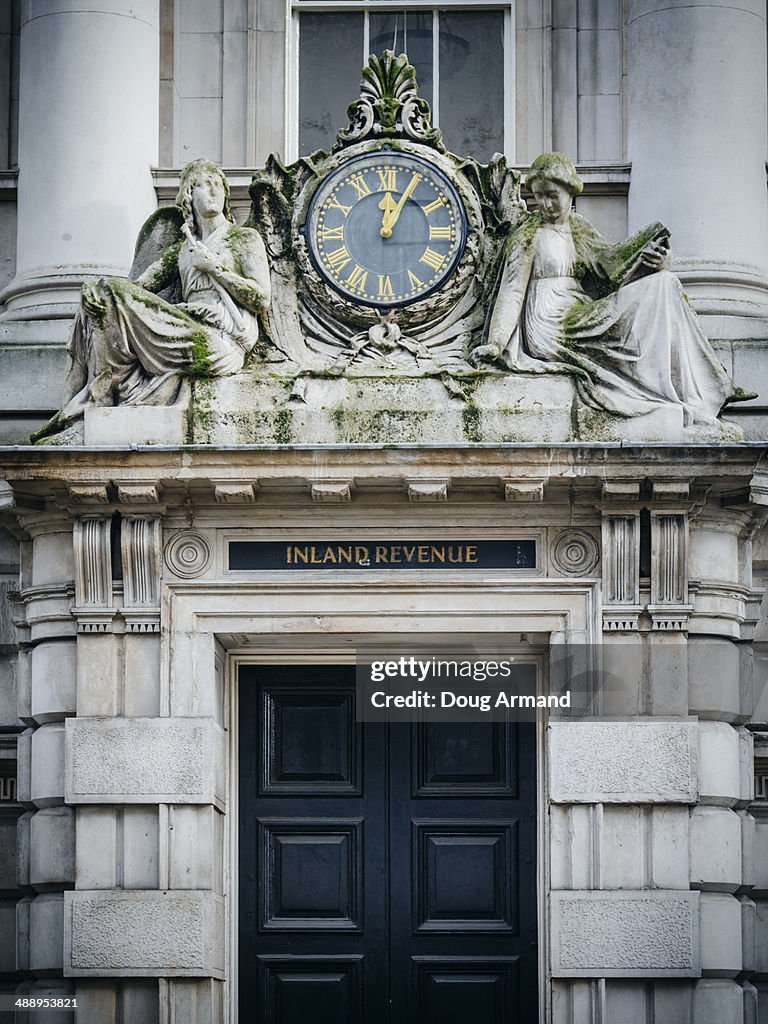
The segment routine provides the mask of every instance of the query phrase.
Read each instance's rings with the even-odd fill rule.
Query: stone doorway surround
[[[740,1024],[754,990],[744,976],[754,968],[756,896],[768,889],[755,855],[764,831],[749,813],[753,697],[743,665],[760,603],[750,572],[752,536],[763,521],[767,490],[759,445],[491,447],[485,448],[158,450],[3,451],[3,498],[25,548],[22,591],[17,600],[20,716],[28,726],[19,743],[19,797],[25,805],[20,873],[29,890],[18,909],[19,963],[35,980],[33,990],[75,991],[82,1024],[127,1024],[184,1019],[192,1024],[231,1024],[234,887],[230,698],[237,662],[277,651],[288,659],[346,650],[361,635],[468,632],[529,637],[552,646],[599,644],[604,654],[620,643],[700,653],[697,674],[651,686],[639,671],[634,704],[613,720],[551,723],[540,751],[542,824],[541,890],[543,1019],[549,1024],[595,1024],[620,1010],[634,1024],[648,1018]],[[232,538],[359,536],[536,538],[540,553],[536,570],[246,573],[226,569],[226,542]],[[649,578],[640,575],[641,533],[649,528],[654,541]],[[704,640],[724,653],[715,675],[706,673]],[[118,547],[123,579],[112,571]]]

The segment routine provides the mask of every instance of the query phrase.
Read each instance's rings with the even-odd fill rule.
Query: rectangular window
[[[497,151],[514,158],[513,121],[513,4],[509,0],[470,5],[466,0],[435,4],[421,0],[411,0],[407,7],[380,0],[337,0],[333,3],[316,0],[292,0],[294,31],[294,65],[298,94],[288,106],[299,114],[288,126],[293,152],[288,155],[307,155],[318,149],[330,150],[338,130],[347,126],[347,108],[359,95],[360,72],[370,53],[380,54],[386,49],[406,54],[416,69],[420,95],[430,103],[433,125],[441,129],[448,150],[486,162]]]

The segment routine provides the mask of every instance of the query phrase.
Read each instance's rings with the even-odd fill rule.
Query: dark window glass
[[[320,14],[304,13],[300,17],[299,67],[299,155],[307,155],[318,149],[330,150],[338,130],[347,126],[347,108],[359,94],[363,47],[363,14]]]
[[[503,66],[504,18],[502,11],[469,12],[457,11],[440,13],[439,79],[440,83],[439,124],[448,149],[459,154],[467,154],[485,162],[496,152],[504,152],[504,97]]]
[[[371,12],[369,22],[369,41],[370,51],[380,56],[386,48],[398,54],[406,53],[410,62],[416,69],[420,95],[432,106],[433,94],[433,12],[408,13],[400,12],[377,13]]]

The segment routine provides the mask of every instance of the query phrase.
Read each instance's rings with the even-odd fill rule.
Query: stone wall
[[[751,1022],[764,976],[764,816],[753,800],[753,732],[766,718],[762,676],[753,670],[752,642],[761,596],[752,579],[752,537],[764,521],[765,479],[757,464],[761,451],[742,445],[710,449],[614,447],[419,449],[181,451],[85,452],[75,461],[41,451],[6,454],[7,506],[26,539],[19,620],[18,714],[26,728],[19,740],[19,879],[25,894],[17,908],[17,958],[34,991],[74,992],[85,1024],[140,1024],[167,1018],[224,1024],[233,995],[232,918],[236,879],[231,824],[229,700],[235,661],[268,649],[339,651],[355,637],[408,634],[428,623],[448,636],[464,631],[534,637],[557,650],[598,650],[603,681],[596,719],[551,721],[542,741],[541,819],[545,841],[539,872],[548,1021],[558,1024],[597,1024],[599,1020]],[[528,537],[537,543],[537,569],[442,572],[249,573],[227,569],[227,539],[401,535],[405,525],[412,536]]]

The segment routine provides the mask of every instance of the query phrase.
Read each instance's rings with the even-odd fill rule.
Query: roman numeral
[[[445,257],[428,247],[420,259],[420,262],[423,262],[435,271],[439,271],[445,261]]]
[[[430,240],[440,239],[449,240],[451,239],[451,232],[452,230],[450,226],[440,227],[436,227],[430,226],[429,231],[429,236]]]
[[[323,228],[319,233],[320,241],[337,240],[343,241],[344,226],[343,225],[333,228]]]
[[[333,197],[329,199],[327,204],[328,208],[332,208],[341,210],[346,218],[352,207],[341,204]]]
[[[352,178],[349,183],[357,192],[358,198],[361,198],[372,193],[366,182],[364,176],[361,174]]]
[[[347,284],[353,287],[357,287],[361,291],[365,290],[368,272],[363,270],[360,266],[356,265],[347,278]]]
[[[377,169],[377,173],[379,177],[381,191],[397,191],[397,169],[389,169],[383,170]]]
[[[445,205],[445,201],[444,197],[440,196],[428,205],[421,207],[427,215]]]
[[[394,293],[389,276],[378,275],[378,298],[394,298]]]
[[[346,247],[342,247],[329,254],[326,257],[331,267],[335,270],[341,270],[350,259],[348,252]]]
[[[423,283],[409,268],[408,273],[407,271],[410,284],[413,289],[420,289],[423,287]]]

